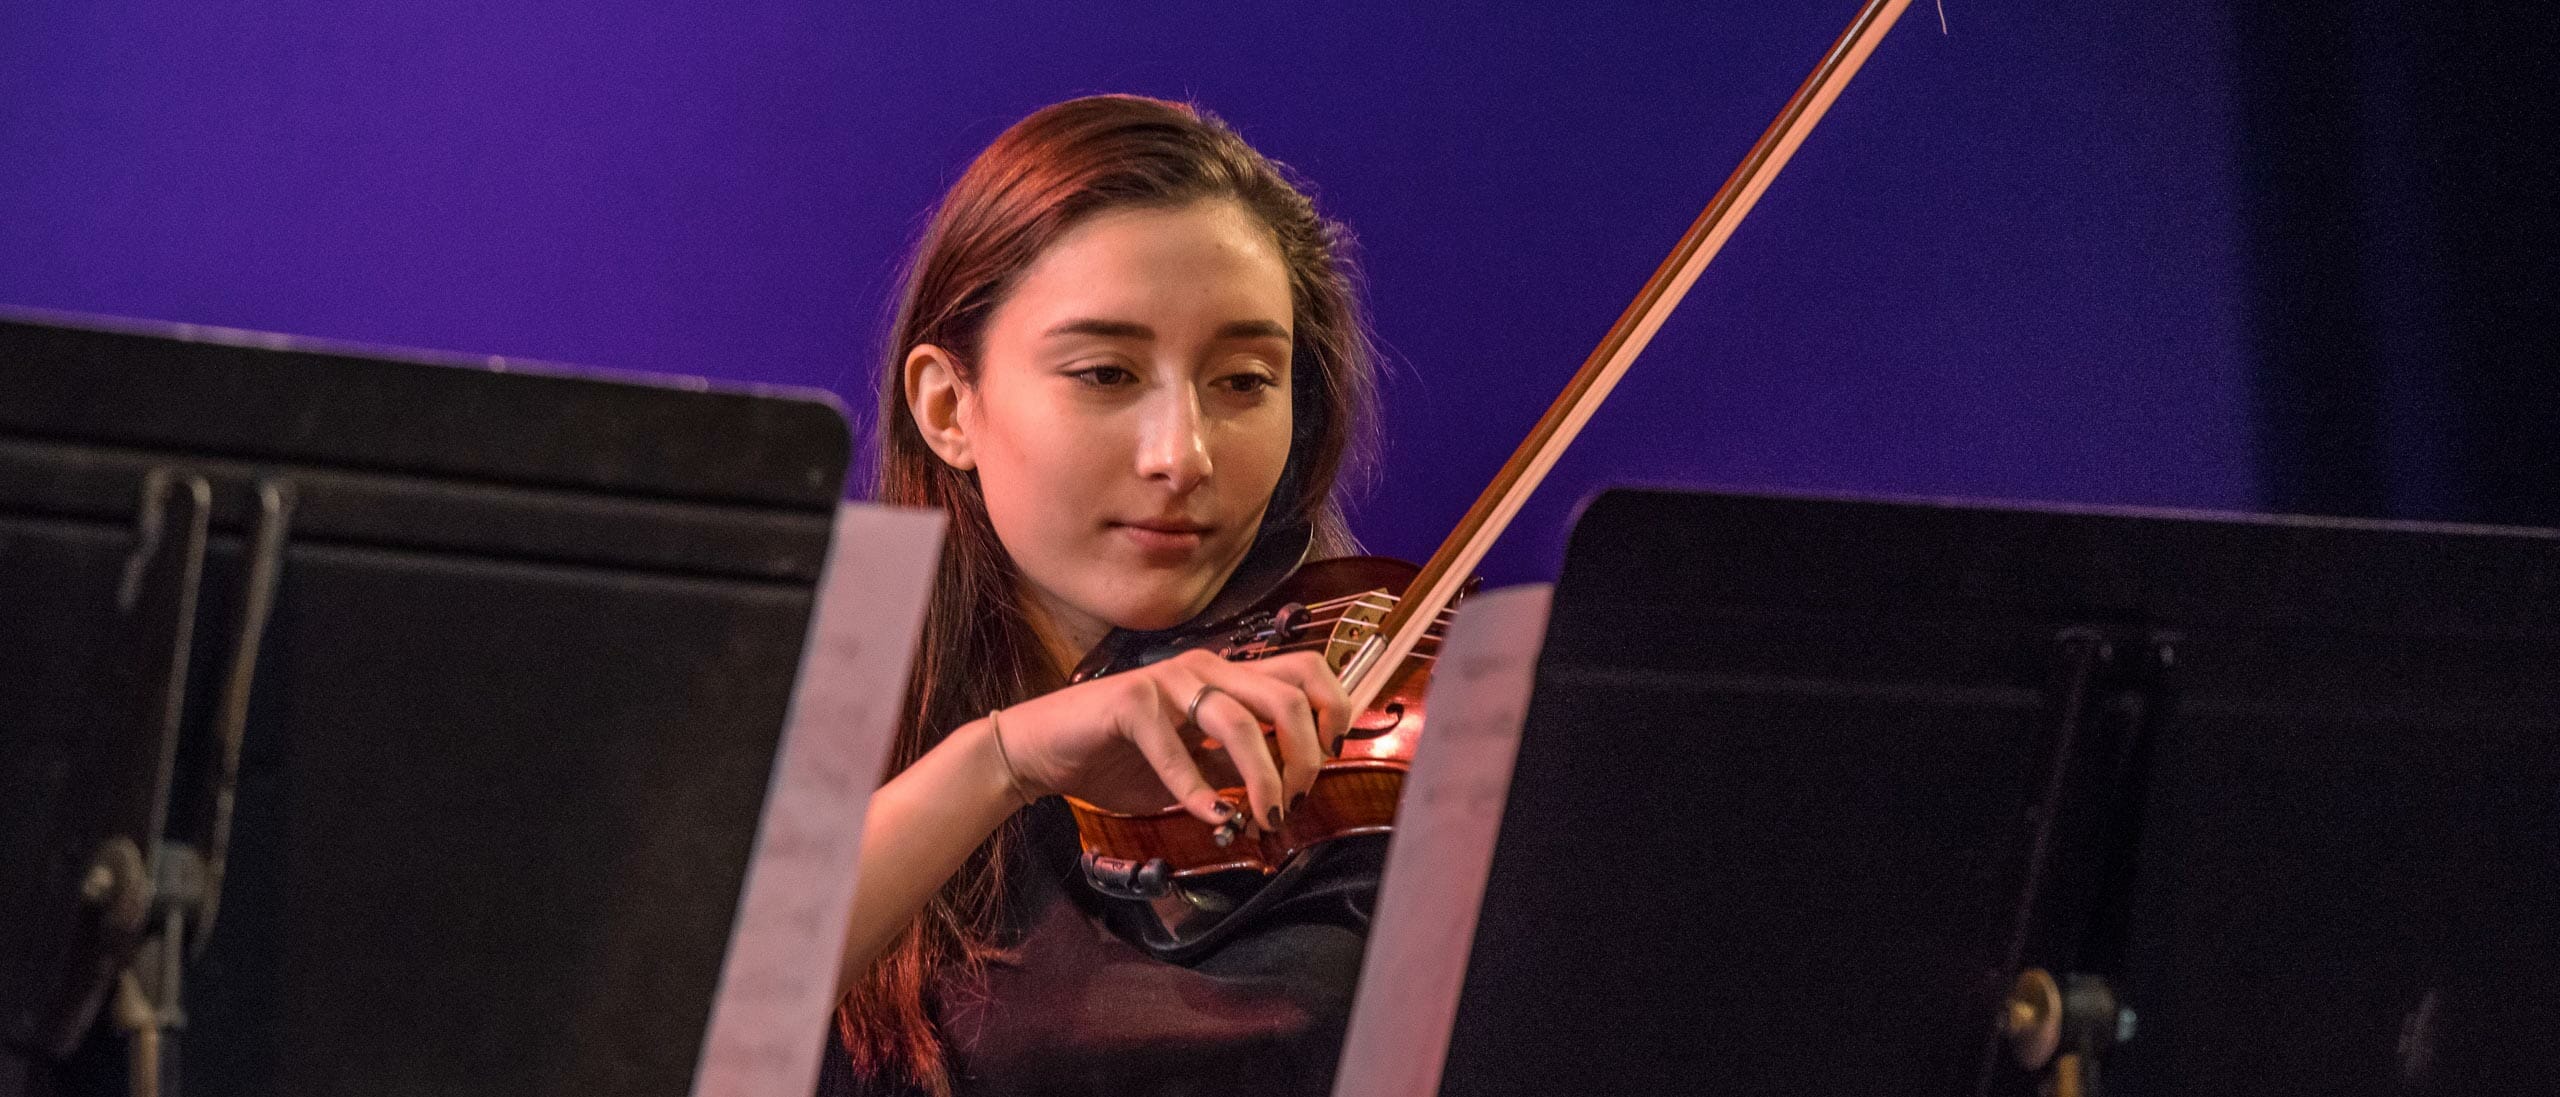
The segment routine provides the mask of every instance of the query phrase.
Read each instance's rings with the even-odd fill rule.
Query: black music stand
[[[1555,604],[1443,1078],[1445,1094],[2025,1094],[2068,1064],[2116,1094],[2539,1093],[2560,1071],[2560,808],[2560,534],[2527,530],[1713,494],[1614,492],[1593,503],[1577,527]],[[2021,984],[2030,968],[2055,976],[2052,988]]]
[[[849,454],[843,417],[821,396],[715,391],[397,360],[254,335],[0,318],[0,752],[0,1094],[123,1092],[128,1073],[117,1025],[160,1038],[161,1093],[500,1094],[680,1093],[691,1079]]]

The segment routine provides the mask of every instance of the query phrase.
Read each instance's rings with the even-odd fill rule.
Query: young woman
[[[1114,95],[1044,108],[998,137],[945,196],[910,270],[881,387],[877,493],[883,501],[944,509],[950,530],[889,778],[870,806],[823,1094],[1323,1093],[1333,1069],[1365,927],[1356,915],[1297,917],[1242,937],[1191,968],[1164,963],[1109,933],[1075,871],[1076,839],[1059,795],[1131,812],[1178,804],[1204,827],[1277,827],[1349,724],[1345,696],[1312,653],[1235,664],[1196,654],[1069,686],[1069,670],[1113,629],[1168,629],[1203,613],[1235,579],[1282,572],[1304,553],[1351,549],[1333,491],[1360,457],[1373,385],[1370,356],[1343,259],[1344,238],[1276,168],[1219,122],[1182,105]],[[1242,803],[1221,800],[1216,779],[1231,773],[1246,791]]]

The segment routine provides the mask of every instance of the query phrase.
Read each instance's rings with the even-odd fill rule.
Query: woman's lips
[[[1111,528],[1130,542],[1148,559],[1168,562],[1185,557],[1197,550],[1205,540],[1209,528],[1191,525],[1114,523]]]

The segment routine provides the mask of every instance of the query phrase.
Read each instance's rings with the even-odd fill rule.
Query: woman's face
[[[1220,199],[1176,208],[1114,210],[1095,215],[1054,242],[1025,272],[987,322],[974,384],[960,384],[945,351],[921,346],[907,358],[906,389],[920,427],[945,461],[975,470],[995,530],[1018,567],[1054,654],[1072,660],[1113,627],[1154,630],[1178,624],[1203,610],[1247,551],[1290,452],[1292,303],[1285,266],[1268,232],[1238,204]]]

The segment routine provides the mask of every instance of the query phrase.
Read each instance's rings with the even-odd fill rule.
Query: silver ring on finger
[[[1200,727],[1197,716],[1200,706],[1213,693],[1224,693],[1227,692],[1211,684],[1204,683],[1186,706],[1185,719],[1186,725],[1196,728]]]

